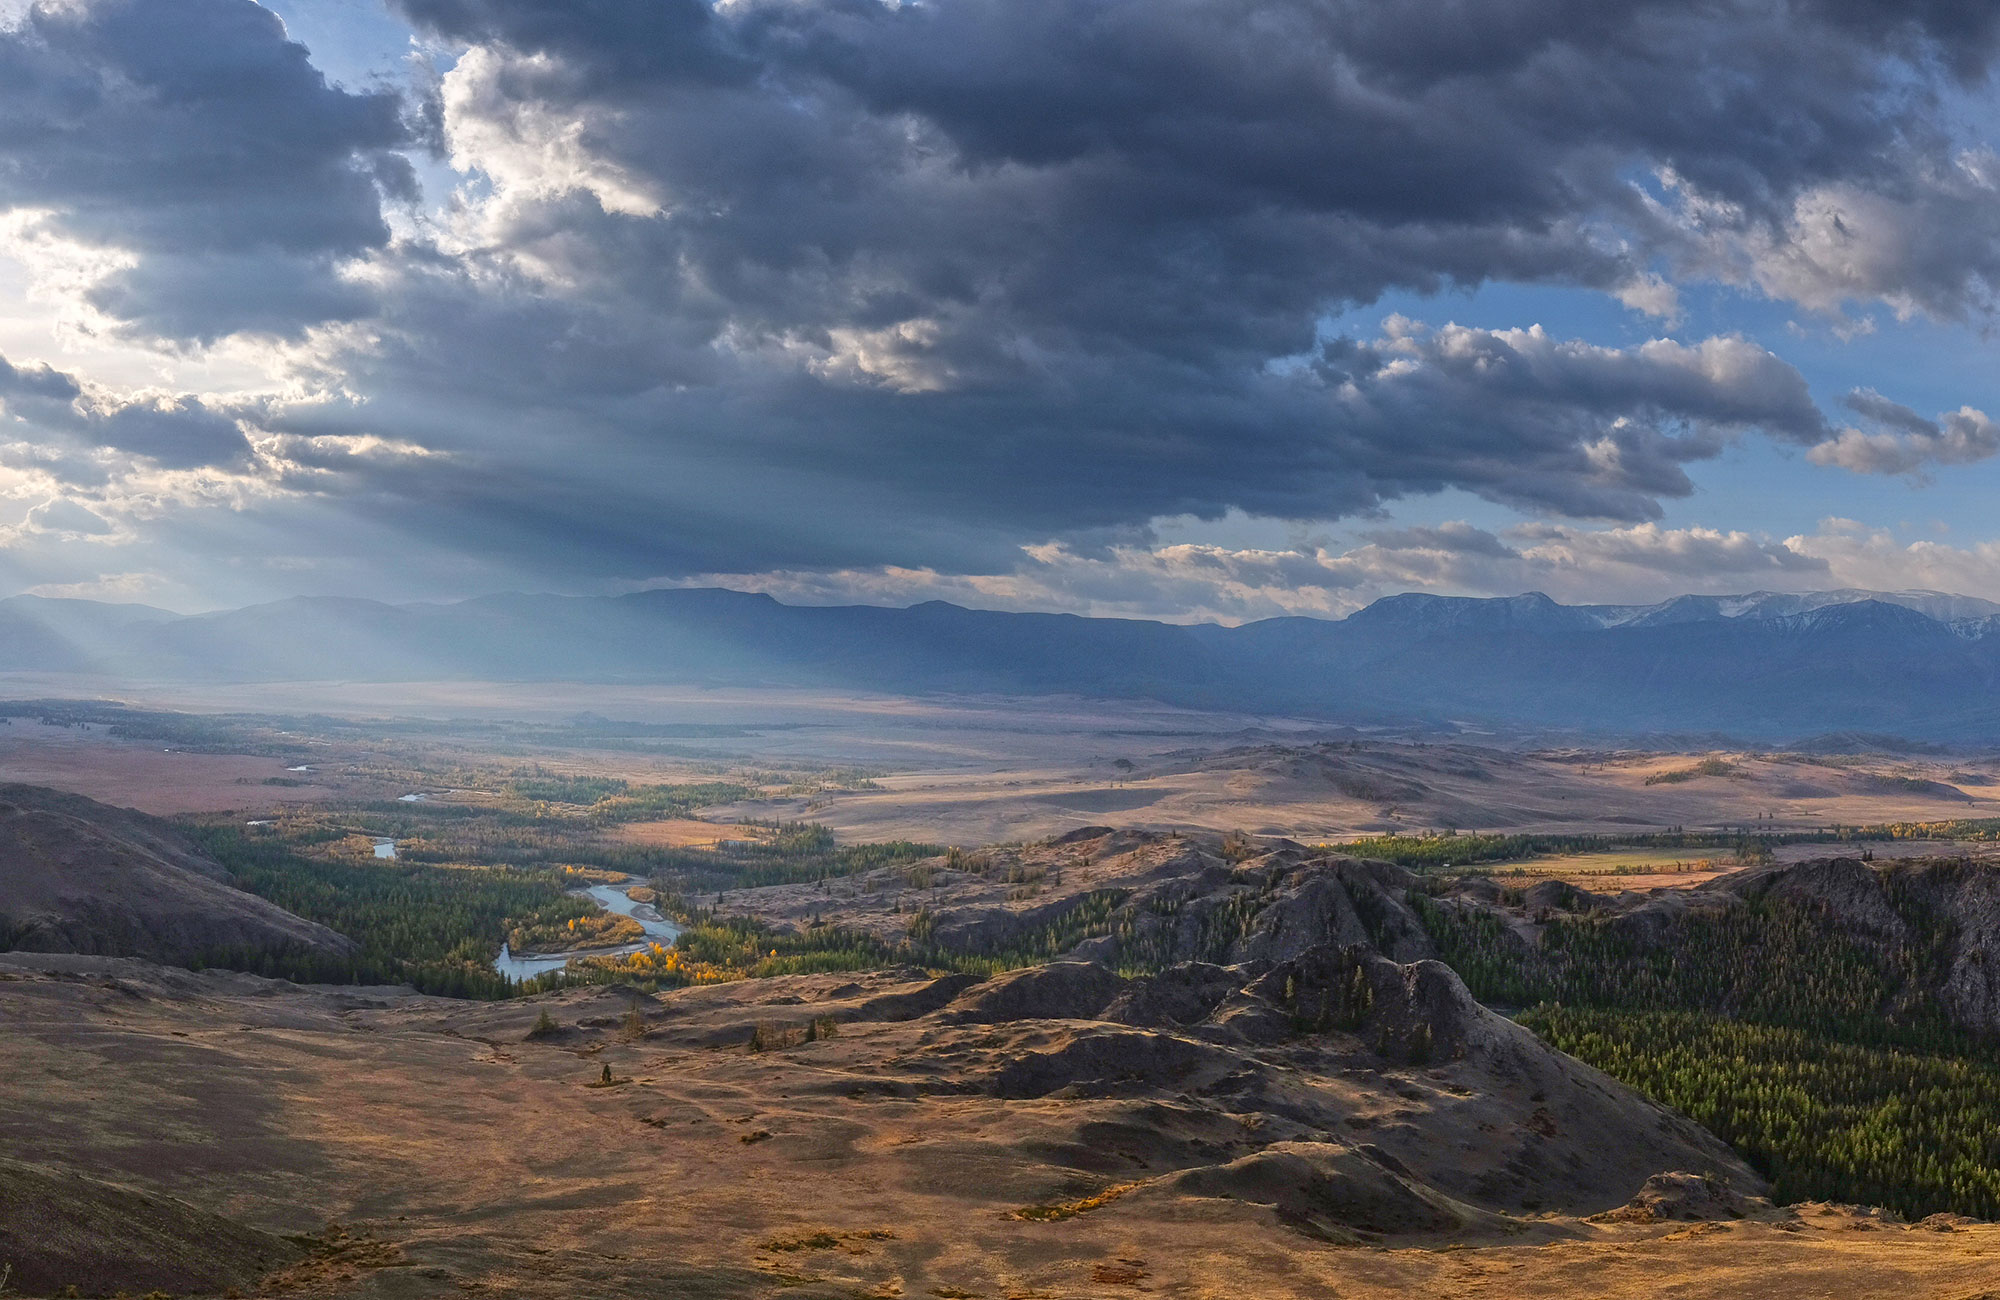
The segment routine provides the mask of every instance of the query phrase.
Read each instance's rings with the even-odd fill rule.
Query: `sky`
[[[484,0],[0,0],[0,591],[214,609],[305,594],[444,601],[501,591],[615,592],[719,584],[804,603],[953,601],[978,607],[1231,622],[1283,614],[1339,615],[1401,590],[1639,603],[1687,592],[1927,588],[2000,599],[2000,88],[2000,7],[1987,0],[488,0]]]

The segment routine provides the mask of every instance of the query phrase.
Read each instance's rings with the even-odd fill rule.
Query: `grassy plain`
[[[1571,854],[1547,854],[1515,861],[1484,864],[1467,870],[1511,884],[1524,884],[1542,880],[1558,880],[1597,890],[1672,888],[1690,887],[1742,867],[1730,850],[1719,848],[1703,853],[1679,849],[1633,848]]]
[[[1736,751],[1653,752],[1577,742],[1486,742],[1424,734],[1366,736],[1310,719],[1220,714],[1131,702],[873,696],[792,691],[454,682],[258,684],[225,688],[116,686],[133,711],[203,724],[105,728],[109,713],[66,707],[101,724],[64,735],[36,723],[33,707],[0,730],[0,779],[28,780],[158,812],[263,808],[330,800],[392,799],[419,789],[478,788],[480,774],[533,765],[561,774],[671,785],[745,772],[765,775],[750,798],[714,809],[711,819],[814,820],[850,840],[920,839],[964,846],[1040,838],[1093,824],[1280,834],[1311,842],[1429,829],[1645,831],[1677,826],[1806,827],[2000,814],[2000,763],[1989,757]],[[0,692],[76,696],[111,693],[112,683],[16,675],[0,678]]]
[[[648,848],[711,849],[721,842],[764,839],[772,833],[768,828],[682,818],[669,820],[621,823],[607,831],[607,838],[617,844]]]

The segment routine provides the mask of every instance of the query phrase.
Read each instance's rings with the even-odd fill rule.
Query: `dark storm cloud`
[[[410,164],[394,151],[406,138],[399,99],[388,93],[356,94],[330,86],[272,13],[244,0],[99,0],[85,4],[38,4],[13,29],[0,29],[0,206],[53,210],[56,232],[83,243],[134,252],[141,264],[98,285],[97,305],[143,332],[179,339],[209,339],[244,329],[292,332],[305,323],[357,314],[362,305],[332,279],[332,261],[385,244],[389,235],[381,210],[384,195],[414,197]]]
[[[933,130],[951,167],[1090,165],[1070,182],[1080,198],[1133,200],[1118,215],[1205,219],[1266,209],[1344,215],[1384,225],[1554,228],[1619,188],[1630,165],[1666,165],[1729,201],[1780,205],[1807,182],[1907,173],[1906,149],[1940,142],[1926,70],[1942,57],[1969,77],[1983,75],[2000,29],[1985,5],[1930,4],[1540,0],[1303,0],[1247,5],[1208,0],[966,0],[923,4],[751,0],[716,12],[698,0],[609,0],[581,6],[538,0],[401,0],[404,10],[448,38],[547,56],[535,70],[515,69],[516,93],[616,104],[642,114],[600,142],[610,153],[669,172],[713,141],[762,139],[741,165],[754,172],[811,161],[787,146],[873,136],[860,123]],[[738,90],[771,109],[811,107],[812,113],[754,112],[747,131],[714,122],[692,144],[651,137],[706,93],[719,108]],[[837,154],[826,168],[864,183],[882,167],[856,172]],[[725,167],[708,185],[726,189],[740,177]]]
[[[1714,279],[1829,312],[1872,303],[1949,318],[1987,311],[2000,263],[1994,162],[1954,132],[1950,97],[1982,90],[2000,35],[1992,4],[1871,0],[956,0],[895,4],[866,0],[392,0],[425,33],[460,56],[422,105],[334,88],[249,0],[102,1],[42,9],[0,42],[0,204],[52,208],[63,230],[139,256],[92,292],[97,306],[140,331],[179,340],[365,319],[366,341],[321,359],[353,399],[265,413],[297,453],[279,476],[440,551],[472,553],[546,581],[791,567],[917,565],[987,573],[1013,566],[1025,541],[1105,547],[1170,514],[1328,519],[1452,487],[1541,514],[1644,522],[1693,488],[1686,467],[1751,433],[1819,449],[1840,441],[1794,369],[1755,342],[1732,336],[1608,349],[1546,332],[1393,324],[1379,336],[1321,338],[1326,317],[1394,290],[1429,293],[1499,281],[1598,288],[1670,318],[1675,285]],[[480,178],[457,207],[403,243],[389,240],[382,204],[411,186],[394,150],[434,139]],[[1944,423],[1821,459],[1859,467],[1959,454]],[[434,455],[358,455],[367,437],[409,442]]]
[[[1108,537],[1155,516],[1209,511],[1223,494],[1254,513],[1305,518],[1361,512],[1388,497],[1456,486],[1530,508],[1587,517],[1654,518],[1658,499],[1690,490],[1683,467],[1745,429],[1769,427],[1808,440],[1826,429],[1794,369],[1741,338],[1607,350],[1528,331],[1434,330],[1403,324],[1387,335],[1329,345],[1320,364],[1223,383],[1163,366],[1070,367],[1073,394],[1055,420],[1042,389],[900,393],[868,385],[811,383],[742,364],[687,392],[668,386],[561,399],[561,436],[549,435],[550,415],[522,407],[568,389],[568,374],[555,359],[510,376],[511,354],[489,354],[479,333],[456,337],[488,363],[417,395],[412,377],[437,373],[438,359],[392,352],[371,358],[360,379],[372,391],[397,394],[359,409],[322,408],[286,424],[298,433],[343,434],[405,429],[450,459],[344,461],[348,503],[380,526],[421,535],[415,554],[452,546],[507,559],[544,582],[567,572],[745,572],[810,563],[850,568],[918,563],[953,571],[996,572],[1018,564],[1023,540]],[[587,473],[566,460],[580,447],[592,457]]]
[[[465,44],[496,43],[560,58],[570,75],[582,74],[593,88],[681,79],[739,82],[756,73],[755,63],[723,45],[727,37],[706,0],[574,0],[568,3],[522,4],[501,0],[405,0],[398,6],[417,23],[446,38]]]
[[[240,461],[250,449],[233,413],[212,409],[198,398],[182,395],[110,400],[91,395],[75,377],[45,366],[17,367],[0,356],[0,417],[0,437],[44,446],[52,454],[13,458],[9,463],[21,467],[33,464],[63,481],[99,483],[104,478],[104,467],[76,459],[75,453],[105,448],[131,453],[167,469],[182,469]]]
[[[62,403],[71,402],[81,394],[81,387],[72,376],[57,371],[45,364],[38,364],[26,367],[16,367],[4,357],[0,357],[0,402],[10,397]]]
[[[312,412],[312,429],[408,437],[453,455],[418,465],[367,460],[346,468],[356,508],[448,545],[537,565],[631,576],[772,566],[924,564],[990,571],[1014,564],[1021,541],[1123,534],[1162,514],[1339,517],[1406,495],[1457,487],[1532,511],[1637,522],[1693,489],[1686,467],[1752,430],[1813,447],[1834,436],[1795,370],[1742,338],[1608,350],[1535,332],[1408,328],[1395,337],[1319,340],[1322,315],[1396,288],[1427,292],[1496,279],[1672,292],[1651,273],[1724,275],[1805,300],[1901,294],[1948,313],[1977,298],[1991,241],[1943,217],[1952,185],[1973,198],[1938,106],[1947,77],[1978,78],[1992,54],[1995,25],[1976,8],[1858,4],[1286,3],[1245,6],[1202,0],[959,0],[932,4],[402,0],[401,9],[438,39],[470,48],[435,105],[461,161],[495,178],[471,253],[398,268],[386,284],[380,343],[345,360],[368,408]],[[1783,256],[1802,199],[1831,187],[1888,202],[1937,235],[1916,262],[1850,257],[1835,270]]]

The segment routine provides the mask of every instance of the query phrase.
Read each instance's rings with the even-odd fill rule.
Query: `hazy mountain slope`
[[[181,839],[168,825],[145,815],[36,786],[0,785],[0,947],[28,951],[93,953],[183,962],[222,950],[259,951],[294,947],[346,953],[354,946],[346,938],[233,887],[223,868]]]
[[[1298,713],[1365,722],[1421,721],[1604,731],[1714,730],[1771,739],[1849,729],[1937,740],[1986,741],[2000,724],[2000,614],[1988,602],[1927,592],[1684,597],[1652,606],[1563,606],[1538,593],[1495,600],[1409,595],[1387,598],[1341,621],[1283,617],[1234,628],[969,610],[936,601],[908,608],[786,606],[766,596],[717,590],[660,590],[619,597],[504,595],[439,606],[309,598],[185,618],[148,609],[20,598],[0,603],[0,671],[72,671],[171,681],[503,679],[674,682],[888,691],[1064,694],[1157,700],[1197,707]]]
[[[1443,630],[1400,623],[1385,628],[1361,615],[1328,627],[1304,647],[1262,657],[1271,670],[1313,656],[1324,673],[1321,685],[1301,684],[1300,693],[1321,706],[1370,697],[1398,701],[1415,712],[1552,726],[1707,729],[1786,733],[1844,727],[1932,734],[1951,729],[1951,713],[1991,703],[2000,674],[2000,640],[1967,637],[1952,627],[1896,605],[1863,602],[1767,619],[1723,619],[1579,630],[1571,620],[1553,615],[1537,623],[1513,622],[1471,630],[1455,619]]]

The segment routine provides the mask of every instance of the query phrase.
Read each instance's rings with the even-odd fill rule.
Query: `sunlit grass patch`
[[[1654,773],[1643,778],[1645,786],[1683,783],[1704,777],[1732,777],[1740,774],[1741,770],[1737,765],[1712,755],[1690,766]]]
[[[1033,1222],[1049,1222],[1065,1220],[1099,1209],[1141,1186],[1140,1182],[1128,1182],[1108,1187],[1090,1196],[1072,1201],[1046,1203],[1024,1207],[1014,1211],[1012,1217]]]

